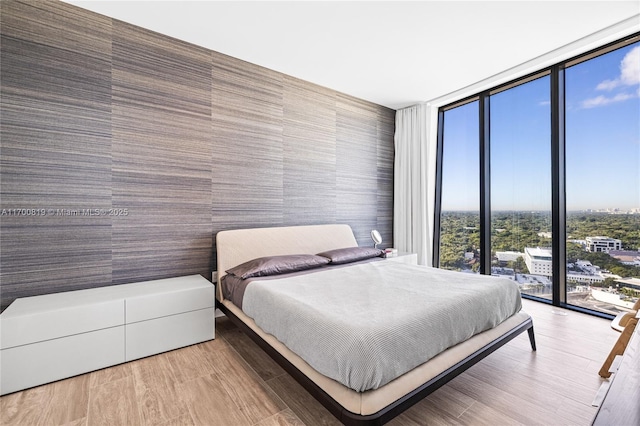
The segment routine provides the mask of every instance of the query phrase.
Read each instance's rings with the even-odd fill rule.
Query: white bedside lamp
[[[374,229],[374,230],[371,231],[371,237],[374,242],[374,248],[377,248],[377,245],[381,243],[382,242],[382,238],[380,233],[379,232],[379,231]]]

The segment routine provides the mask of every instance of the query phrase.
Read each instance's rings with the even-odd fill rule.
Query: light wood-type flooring
[[[340,425],[330,414],[226,318],[217,318],[216,323],[216,340],[169,352],[12,394],[0,398],[2,425],[211,425]],[[609,328],[609,321],[524,300],[524,309],[533,316],[538,348],[536,353],[531,352],[526,332],[521,335],[392,421],[390,425],[589,425],[596,411],[591,403],[602,381],[597,372],[619,334]]]

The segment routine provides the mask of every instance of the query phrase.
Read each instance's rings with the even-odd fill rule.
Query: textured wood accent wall
[[[126,283],[149,278],[185,275],[197,273],[210,278],[211,264],[211,172],[212,168],[211,95],[211,52],[122,22],[114,21],[112,56],[112,201],[117,212],[127,210],[128,215],[117,215],[112,218],[113,283]]]
[[[225,229],[272,226],[283,223],[284,200],[283,195],[283,146],[282,142],[283,114],[282,92],[283,88],[283,75],[273,71],[217,53],[213,52],[212,76],[213,80],[212,101],[213,164],[212,175],[212,221],[215,232]]]
[[[0,208],[6,211],[0,218],[0,290],[2,310],[17,297],[197,273],[209,278],[215,267],[215,234],[221,230],[248,227],[332,223],[350,223],[360,244],[372,245],[368,232],[375,227],[381,231],[386,246],[392,243],[393,149],[394,111],[267,69],[59,2],[1,1],[0,134]],[[28,216],[13,209],[32,209],[35,213]]]
[[[5,210],[0,219],[0,289],[3,309],[14,297],[112,284],[112,224],[110,216],[71,216],[70,212],[88,208],[107,209],[112,208],[111,73],[111,20],[61,3],[48,3],[1,1],[0,6],[0,96],[0,209]]]
[[[337,207],[336,168],[336,145],[336,93],[328,89],[310,84],[290,77],[285,77],[285,86],[283,92],[284,120],[283,125],[283,137],[284,197],[285,201],[284,222],[288,225],[302,225],[326,222],[331,223],[336,222]]]
[[[378,118],[377,127],[377,157],[376,161],[377,173],[377,226],[383,239],[383,247],[393,246],[393,204],[394,182],[394,160],[395,148],[394,144],[395,122],[395,111],[390,110],[382,107],[377,107],[377,114]]]

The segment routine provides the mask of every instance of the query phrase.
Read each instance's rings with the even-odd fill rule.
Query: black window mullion
[[[551,113],[552,185],[552,250],[553,254],[552,261],[552,303],[556,306],[565,305],[567,300],[566,287],[566,201],[565,178],[565,101],[564,69],[559,65],[552,67],[551,80]]]
[[[491,275],[491,221],[490,166],[490,96],[488,92],[480,93],[479,104],[479,145],[480,153],[479,157],[480,161],[480,265],[480,274]]]
[[[437,147],[436,158],[436,189],[434,211],[434,240],[432,254],[432,265],[435,267],[440,267],[440,244],[441,232],[442,186],[443,145],[444,141],[444,112],[441,108],[438,113]]]

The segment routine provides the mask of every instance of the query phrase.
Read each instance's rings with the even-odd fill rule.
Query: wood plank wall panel
[[[336,98],[336,92],[286,75],[284,79],[283,100],[284,111],[283,130],[284,158],[284,223],[288,225],[304,225],[336,222]]]
[[[109,209],[111,205],[111,145],[110,122],[111,100],[111,21],[107,18],[59,3],[3,1],[1,5],[1,23],[0,188],[1,209],[39,209],[36,217],[7,214],[0,217],[0,277],[3,308],[16,297],[111,284],[111,218],[107,215],[82,215],[82,209]]]
[[[221,230],[282,225],[284,204],[283,193],[283,74],[218,53],[213,52],[212,128],[213,136],[213,147],[212,218],[214,234]]]
[[[322,87],[59,2],[10,1],[1,1],[0,137],[0,208],[110,209],[127,215],[16,217],[0,216],[0,278],[1,310],[16,297],[196,273],[208,277],[215,268],[215,235],[220,229],[346,222],[352,226],[360,243],[370,244],[369,229],[379,228],[387,247],[392,240],[392,190],[394,111]]]
[[[369,246],[373,245],[370,235],[371,230],[377,228],[377,188],[378,184],[377,167],[377,110],[375,105],[367,102],[340,94],[337,98],[337,138],[336,161],[337,215],[337,222],[350,224],[358,241],[359,245]]]
[[[127,215],[113,217],[113,283],[124,283],[156,278],[198,273],[209,277],[211,268],[211,170],[212,146],[211,123],[211,58],[210,51],[115,20],[113,25],[112,125],[113,129],[113,209],[127,209]]]
[[[389,247],[393,246],[393,202],[394,168],[395,148],[394,144],[395,122],[395,111],[389,109],[381,106],[377,106],[377,178],[378,182],[377,187],[377,228],[381,234],[382,238],[382,242],[381,247]]]

